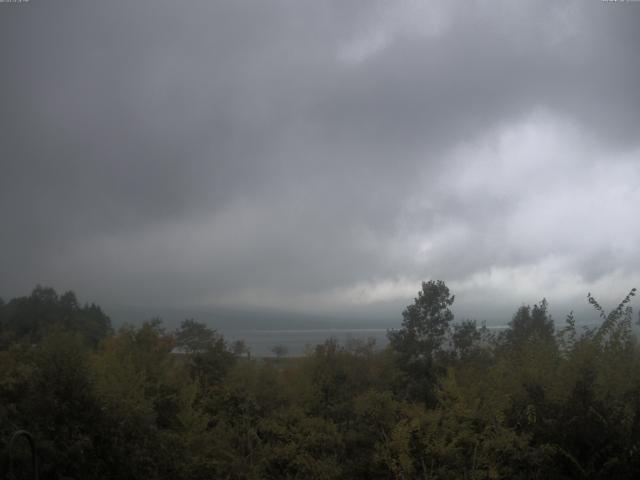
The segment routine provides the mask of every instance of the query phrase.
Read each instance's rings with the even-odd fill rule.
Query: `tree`
[[[272,347],[271,352],[279,359],[287,355],[288,353],[288,348],[284,345],[279,344]]]
[[[551,341],[554,337],[554,323],[548,313],[548,302],[544,298],[532,308],[528,305],[523,305],[517,310],[509,324],[509,329],[504,333],[504,337],[507,343],[512,346],[520,346],[525,342],[531,340],[536,340]]]
[[[80,335],[59,331],[53,331],[39,344],[37,349],[32,349],[32,367],[31,390],[28,395],[21,403],[25,416],[22,420],[25,426],[38,440],[40,454],[43,461],[42,472],[44,478],[55,478],[54,473],[78,478],[86,478],[90,470],[99,462],[97,450],[94,446],[92,438],[95,434],[95,426],[101,422],[102,414],[100,407],[100,400],[93,389],[89,353]]]
[[[217,341],[219,336],[215,330],[208,328],[205,324],[198,322],[193,319],[185,319],[181,324],[179,329],[175,333],[176,344],[191,353],[203,352]]]
[[[455,296],[450,295],[449,289],[442,280],[422,282],[422,290],[418,292],[418,297],[414,299],[414,304],[409,306],[404,310],[401,330],[393,330],[388,332],[388,337],[392,348],[410,362],[432,358],[441,348],[446,335],[450,328],[450,323],[453,319],[453,314],[449,307],[453,304]]]
[[[197,380],[201,388],[205,391],[212,386],[220,383],[233,365],[236,359],[234,352],[230,351],[222,335],[204,324],[191,319],[185,319],[175,334],[176,344],[184,349],[190,354],[189,366],[192,377]]]
[[[458,325],[454,325],[454,329],[452,337],[453,346],[459,358],[464,359],[468,358],[478,346],[479,343],[482,337],[482,332],[478,329],[475,321],[467,320]]]
[[[418,297],[414,299],[414,304],[408,306],[403,313],[402,329],[389,331],[388,336],[391,349],[398,354],[399,366],[409,377],[409,390],[412,395],[416,395],[428,401],[433,398],[432,394],[435,381],[434,361],[442,352],[442,346],[447,334],[450,330],[450,324],[453,319],[453,314],[449,307],[453,304],[455,296],[451,295],[449,289],[442,280],[422,282],[422,290],[418,292]]]
[[[112,333],[110,318],[95,304],[80,306],[74,293],[69,291],[59,296],[53,288],[37,286],[28,297],[17,297],[4,304],[0,304],[0,344],[6,344],[18,341],[33,344],[39,342],[50,332],[62,329],[69,332],[78,333],[93,347],[97,347],[99,343]]]
[[[235,340],[231,346],[231,350],[236,357],[241,357],[246,355],[249,360],[251,356],[250,349],[244,340]]]

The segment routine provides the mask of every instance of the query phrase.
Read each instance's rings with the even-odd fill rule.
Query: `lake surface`
[[[387,329],[381,328],[370,328],[366,329],[307,329],[285,330],[231,330],[222,332],[228,341],[244,340],[250,349],[253,356],[263,357],[274,356],[272,349],[276,344],[286,347],[288,356],[298,356],[304,354],[306,348],[320,344],[330,338],[334,338],[343,344],[348,341],[354,339],[364,340],[371,339],[375,340],[377,348],[383,348],[388,342],[386,337]]]
[[[342,344],[354,339],[365,341],[369,339],[374,339],[376,348],[384,348],[388,343],[387,335],[388,329],[384,328],[329,328],[325,329],[298,329],[264,330],[257,329],[235,330],[229,329],[220,331],[229,342],[243,339],[250,349],[252,355],[258,357],[274,357],[272,350],[274,346],[279,345],[284,346],[287,350],[287,356],[299,356],[304,354],[306,349],[322,343],[330,338],[334,338]],[[504,329],[506,325],[488,326],[487,328],[494,331]]]

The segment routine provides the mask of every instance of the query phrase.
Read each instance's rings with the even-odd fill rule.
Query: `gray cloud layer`
[[[464,312],[481,312],[544,296],[563,306],[593,289],[611,300],[640,279],[636,206],[640,203],[640,63],[640,4],[596,2],[297,2],[144,2],[32,2],[0,5],[0,168],[0,292],[6,297],[23,293],[39,282],[67,288],[104,303],[156,305],[212,305],[345,313],[381,311],[410,301],[423,278],[445,278],[457,291]]]

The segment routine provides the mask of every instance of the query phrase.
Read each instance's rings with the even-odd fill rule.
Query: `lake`
[[[287,348],[287,356],[298,356],[303,354],[307,345],[314,346],[321,343],[330,338],[335,338],[341,343],[354,339],[366,340],[370,338],[375,339],[377,347],[382,348],[388,343],[386,337],[387,329],[381,328],[368,328],[364,329],[306,329],[284,330],[231,330],[222,332],[228,341],[244,340],[250,349],[253,356],[262,357],[274,356],[271,350],[275,345],[281,345]]]
[[[230,329],[220,330],[229,343],[238,340],[244,340],[250,350],[252,355],[258,357],[274,357],[272,350],[274,346],[279,345],[286,347],[288,356],[299,356],[304,354],[307,346],[314,346],[322,343],[329,338],[335,338],[342,344],[352,339],[361,340],[373,339],[377,348],[383,348],[388,344],[386,328],[327,328],[323,329],[297,329],[263,330],[257,329],[235,330]],[[501,330],[508,327],[505,324],[486,327],[491,330]]]

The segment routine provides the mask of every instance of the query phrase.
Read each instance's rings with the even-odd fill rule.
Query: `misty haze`
[[[0,478],[92,479],[640,479],[640,324],[635,289],[640,283],[640,1],[240,0],[150,1],[0,0]]]

